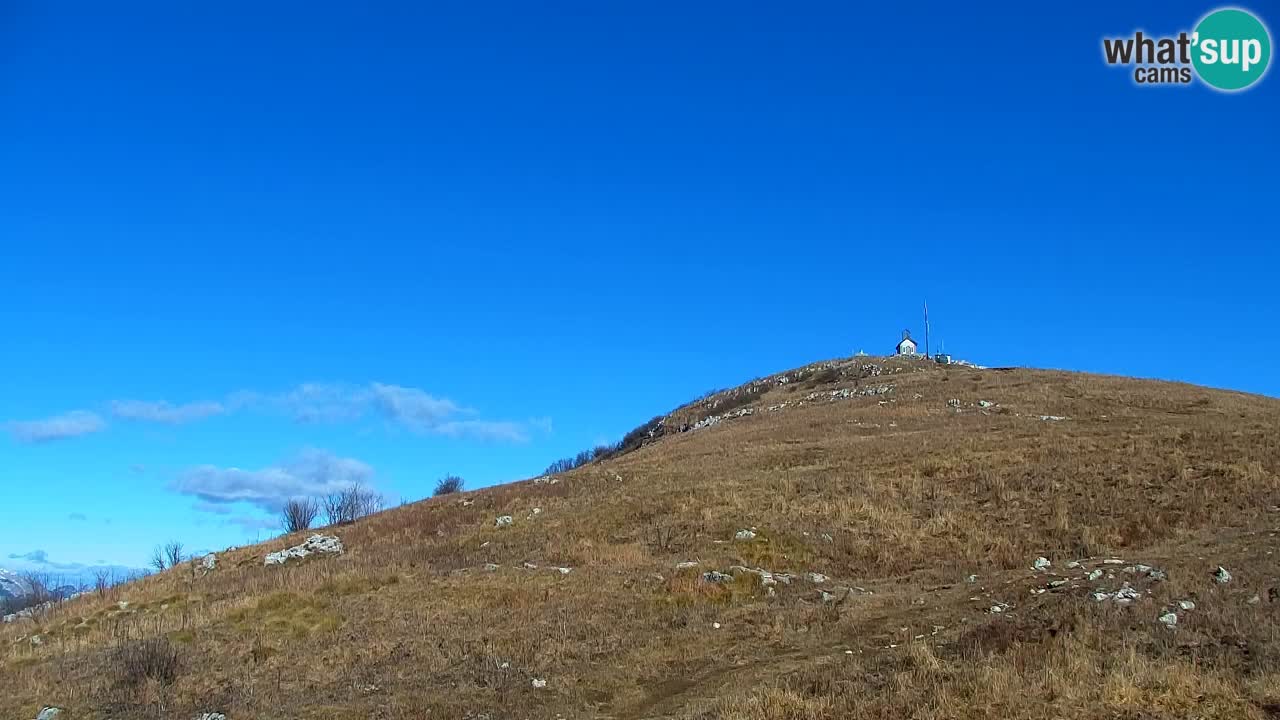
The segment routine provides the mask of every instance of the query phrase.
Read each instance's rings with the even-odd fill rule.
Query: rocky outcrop
[[[301,559],[313,555],[337,555],[345,552],[339,537],[316,534],[311,536],[302,544],[281,551],[270,553],[265,557],[265,565],[270,566],[283,564],[293,559]]]

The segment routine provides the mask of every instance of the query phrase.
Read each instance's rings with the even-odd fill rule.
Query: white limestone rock
[[[315,534],[309,537],[301,544],[278,552],[270,553],[265,557],[264,564],[268,566],[275,565],[281,565],[292,559],[301,559],[315,554],[330,555],[342,554],[344,549],[339,537]]]

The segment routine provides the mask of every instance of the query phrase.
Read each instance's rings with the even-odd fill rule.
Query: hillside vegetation
[[[1178,384],[1025,369],[980,370],[905,359],[847,358],[773,376],[702,399],[654,422],[613,456],[558,475],[425,500],[320,532],[339,536],[346,552],[264,566],[264,555],[300,543],[308,532],[219,554],[215,570],[185,566],[60,605],[35,619],[0,626],[0,717],[29,720],[46,704],[66,709],[62,718],[189,718],[215,711],[229,718],[557,718],[783,720],[854,718],[1264,718],[1280,716],[1280,574],[1276,554],[1280,496],[1280,400]]]

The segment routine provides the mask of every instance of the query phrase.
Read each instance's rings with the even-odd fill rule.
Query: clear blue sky
[[[904,326],[919,330],[923,298],[948,351],[984,364],[1054,367],[1167,378],[1280,396],[1276,327],[1278,104],[1275,71],[1247,92],[1227,96],[1197,87],[1142,88],[1102,62],[1102,36],[1186,30],[1213,5],[1158,2],[1055,7],[1032,4],[666,3],[383,3],[46,3],[0,3],[0,438],[0,560],[41,549],[55,562],[142,564],[152,545],[176,537],[194,548],[219,548],[259,536],[273,498],[290,489],[365,477],[394,501],[424,497],[441,474],[461,473],[472,487],[518,479],[710,389],[822,358],[891,349]]]

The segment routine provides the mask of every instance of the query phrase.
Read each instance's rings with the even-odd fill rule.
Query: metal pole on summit
[[[923,305],[924,315],[925,334],[926,344],[926,350],[925,355],[927,360],[930,356],[930,348],[929,343],[930,331],[927,305],[927,301],[924,301]]]

